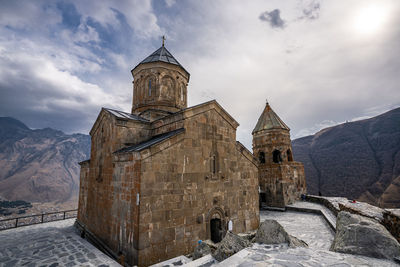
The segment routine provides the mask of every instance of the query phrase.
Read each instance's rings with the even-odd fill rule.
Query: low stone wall
[[[336,216],[337,216],[340,210],[339,208],[334,206],[329,200],[323,197],[316,196],[310,195],[306,195],[306,200],[310,202],[317,203],[323,205],[327,208]]]

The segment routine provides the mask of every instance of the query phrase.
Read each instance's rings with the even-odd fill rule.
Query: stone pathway
[[[196,266],[202,266],[257,267],[270,266],[285,267],[323,266],[338,267],[364,266],[379,267],[390,267],[399,266],[394,261],[384,260],[349,254],[336,253],[328,250],[334,237],[334,232],[325,219],[321,215],[310,213],[291,211],[270,211],[260,210],[260,221],[267,219],[273,219],[278,221],[285,229],[288,233],[301,239],[308,243],[309,248],[289,248],[287,244],[268,245],[262,244],[253,244],[253,246],[242,250],[225,260],[219,263],[214,260],[210,255],[206,256],[201,264],[195,264],[198,262],[190,262],[183,266],[193,267]],[[321,205],[312,203],[309,205],[305,202],[297,206],[304,208],[320,209]],[[337,218],[330,218],[336,220]]]
[[[309,202],[305,201],[298,201],[293,204],[287,206],[290,208],[297,208],[300,212],[303,208],[303,210],[312,210],[317,211],[319,210],[328,222],[333,229],[336,229],[336,217],[331,210],[330,210],[323,205],[316,203]]]
[[[260,213],[260,222],[261,222],[267,219],[272,219],[278,221],[290,235],[292,235],[304,241],[308,244],[310,248],[318,249],[322,249],[329,250],[331,244],[334,238],[334,233],[321,215],[308,213],[285,211],[287,212],[269,211],[265,211],[261,210]]]
[[[268,245],[254,244],[251,248],[244,249],[222,262],[214,266],[251,267],[261,267],[265,266],[288,267],[320,266],[341,267],[361,266],[382,267],[391,267],[400,266],[395,263],[387,260],[382,260],[360,256],[337,253],[325,250],[305,248],[301,248],[289,249],[286,244],[278,245]]]
[[[339,267],[362,266],[386,267],[399,266],[395,262],[387,260],[383,260],[362,256],[338,253],[329,251],[330,245],[334,237],[334,232],[322,216],[315,214],[291,211],[282,212],[280,211],[262,211],[260,213],[260,221],[267,219],[273,219],[278,221],[285,229],[288,233],[301,239],[308,243],[309,248],[288,248],[287,244],[270,245],[260,244],[256,244],[237,253],[224,261],[211,266],[236,266],[240,267],[285,266],[295,267],[310,266],[331,266]],[[305,201],[300,207],[318,209],[320,204],[309,203],[312,205],[307,205]]]
[[[26,266],[30,267],[39,266],[46,266],[50,267],[61,266],[95,266],[99,267],[114,266],[121,266],[92,245],[86,240],[81,238],[78,232],[73,226],[75,219],[69,219],[67,220],[47,223],[0,231],[0,267],[19,266]]]

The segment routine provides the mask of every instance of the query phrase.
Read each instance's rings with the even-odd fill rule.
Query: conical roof
[[[134,69],[141,64],[155,62],[163,62],[172,64],[176,65],[180,67],[184,70],[189,74],[186,70],[174,57],[166,48],[163,44],[162,46],[147,57],[137,65]]]
[[[267,102],[266,106],[263,112],[259,118],[257,123],[253,131],[252,130],[252,134],[265,130],[278,129],[290,130],[290,128],[281,120],[277,114],[273,111],[268,102]]]
[[[155,62],[160,61],[177,65],[182,67],[180,64],[173,56],[165,47],[166,46],[162,46],[138,64],[153,62]]]

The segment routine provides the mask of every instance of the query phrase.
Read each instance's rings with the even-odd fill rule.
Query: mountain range
[[[32,130],[18,120],[8,117],[0,117],[0,198],[6,199],[11,201],[16,200],[22,200],[32,202],[52,202],[61,203],[72,200],[77,200],[79,185],[79,167],[78,162],[89,158],[90,148],[90,138],[88,135],[76,134],[69,135],[57,130],[49,128]]]
[[[400,107],[381,115],[369,119],[346,123],[324,129],[314,135],[292,140],[294,159],[303,163],[305,167],[308,193],[329,196],[341,196],[367,202],[381,207],[394,208],[400,208]],[[49,128],[32,130],[18,120],[8,117],[0,117],[0,199],[12,201],[20,200],[43,203],[51,202],[62,203],[69,201],[76,202],[79,188],[79,162],[89,158],[90,154],[90,136],[81,134],[66,134],[60,131]]]
[[[400,208],[400,107],[378,116],[369,119],[345,123],[332,127],[324,129],[313,135],[297,139],[292,142],[294,156],[297,161],[304,162],[308,193],[313,194],[320,194],[326,196],[341,196],[366,202],[375,205],[388,208]]]

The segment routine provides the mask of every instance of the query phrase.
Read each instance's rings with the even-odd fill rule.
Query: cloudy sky
[[[70,133],[77,132],[88,133],[101,107],[109,107],[129,112],[132,98],[132,79],[130,71],[140,61],[161,46],[161,36],[166,35],[166,47],[191,74],[188,90],[189,106],[215,99],[240,123],[237,139],[251,149],[251,133],[267,99],[273,108],[291,128],[292,138],[313,134],[322,128],[343,122],[370,117],[400,106],[400,0],[357,0],[328,1],[312,0],[275,1],[271,0],[255,1],[136,0],[74,1],[42,0],[2,0],[0,11],[0,116],[11,116],[21,120],[32,128],[52,127]]]

